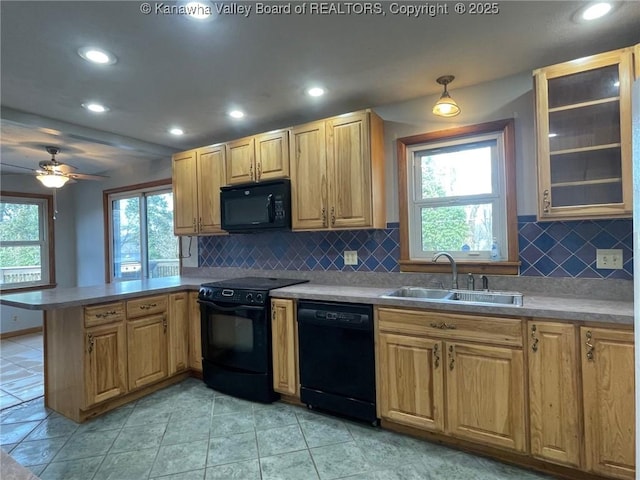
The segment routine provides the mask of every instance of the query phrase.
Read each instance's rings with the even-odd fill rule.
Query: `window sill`
[[[456,263],[457,267],[459,273],[463,273],[503,275],[519,275],[520,261],[480,262],[461,261]],[[451,273],[451,266],[449,262],[437,262],[409,260],[400,260],[400,272],[407,272],[434,273]]]

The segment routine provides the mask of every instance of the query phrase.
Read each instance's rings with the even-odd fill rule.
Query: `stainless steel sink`
[[[523,294],[516,292],[508,292],[465,290],[452,290],[452,300],[460,302],[485,304],[492,305],[523,306]]]
[[[382,298],[406,298],[416,300],[440,300],[451,299],[454,295],[453,291],[448,290],[417,287],[402,287],[398,289],[382,296]]]
[[[479,291],[475,290],[463,290],[453,289],[449,290],[406,286],[380,296],[381,298],[415,300],[429,302],[463,303],[468,304],[474,304],[492,306],[523,306],[523,294],[516,292],[502,292],[486,290]]]

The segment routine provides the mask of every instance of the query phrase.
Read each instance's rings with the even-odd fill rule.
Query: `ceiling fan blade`
[[[94,175],[78,173],[69,173],[65,175],[71,179],[88,180],[103,180],[109,178],[108,176],[98,175]]]
[[[68,164],[58,163],[57,167],[56,165],[56,170],[64,174],[68,174],[73,173],[76,169],[77,171],[77,167]]]
[[[32,168],[20,166],[2,162],[2,165],[9,167],[12,167],[21,169],[28,170],[35,173],[38,173],[38,170]]]

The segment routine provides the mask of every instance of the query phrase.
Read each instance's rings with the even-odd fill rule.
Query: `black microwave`
[[[277,180],[222,187],[220,192],[221,208],[221,228],[229,232],[243,233],[267,230],[282,229],[291,229],[291,188],[289,179],[279,179]]]

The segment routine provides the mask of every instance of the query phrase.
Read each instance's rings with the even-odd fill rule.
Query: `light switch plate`
[[[623,251],[620,249],[597,249],[596,254],[596,269],[623,269]]]
[[[358,258],[357,251],[344,251],[344,264],[347,265],[357,265],[358,261]]]

